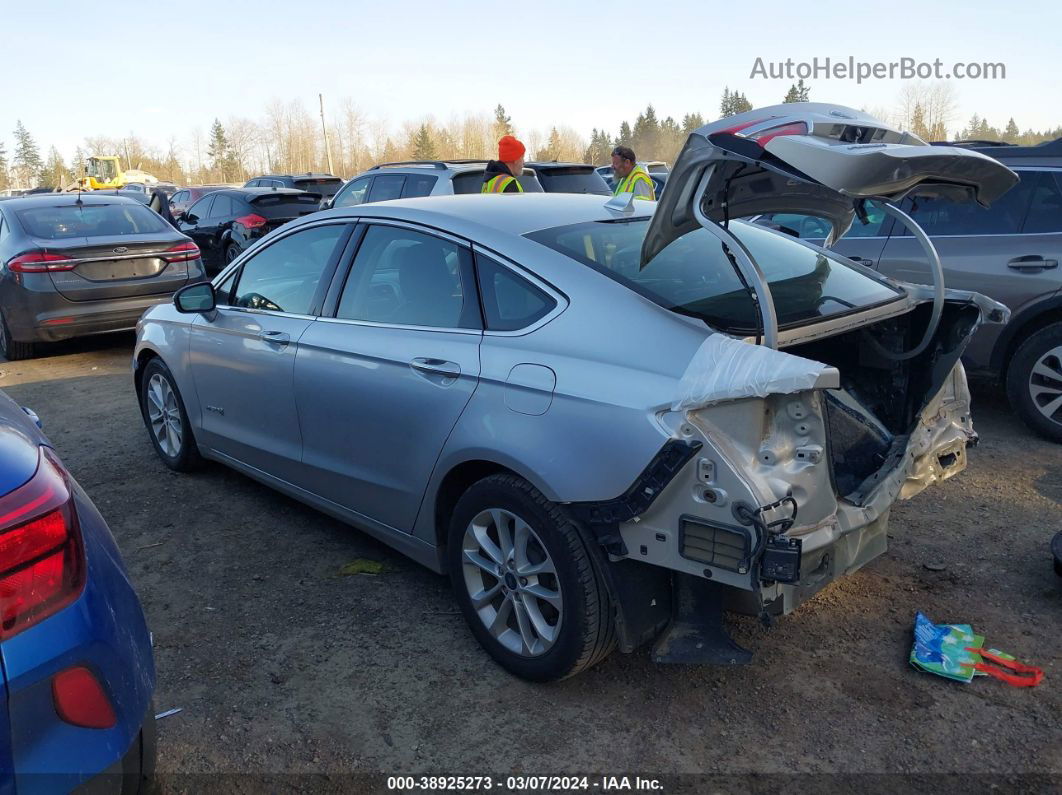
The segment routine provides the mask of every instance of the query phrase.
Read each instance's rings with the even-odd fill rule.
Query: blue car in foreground
[[[129,580],[111,532],[90,499],[71,476],[32,417],[0,391],[0,787],[0,795],[66,791],[138,792],[154,771],[155,751],[152,699],[155,677],[150,638],[141,606]]]

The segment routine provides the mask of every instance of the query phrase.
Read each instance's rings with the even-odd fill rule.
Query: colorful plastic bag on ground
[[[1043,679],[1043,670],[1019,663],[1010,655],[995,649],[983,650],[984,637],[975,634],[971,626],[964,624],[936,625],[920,612],[915,617],[914,642],[910,656],[910,663],[921,670],[966,683],[972,681],[973,677],[988,675],[1012,685],[1021,687],[1038,685]]]

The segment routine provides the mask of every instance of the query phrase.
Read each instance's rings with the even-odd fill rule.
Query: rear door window
[[[343,224],[330,224],[298,231],[279,240],[258,252],[242,267],[233,295],[232,306],[305,315],[311,314],[322,277],[330,263],[346,228]]]
[[[1027,233],[1053,233],[1062,232],[1062,190],[1059,185],[1062,180],[1062,173],[1046,171],[1037,173],[1035,182],[1032,187],[1032,195],[1029,209],[1023,229]],[[1029,172],[1023,172],[1022,177],[1024,181]]]
[[[198,221],[209,217],[210,207],[215,197],[209,194],[190,207],[187,211],[186,216],[194,216]]]
[[[435,175],[407,175],[401,195],[403,198],[422,197],[430,195],[438,179]]]
[[[1019,232],[1028,208],[1032,191],[1032,185],[1023,173],[1021,181],[986,209],[973,200],[953,201],[949,199],[914,196],[905,200],[903,207],[930,237],[939,236],[975,236],[993,234],[1014,234]],[[911,236],[905,225],[897,224],[893,236]]]
[[[103,237],[158,233],[171,228],[159,215],[142,205],[129,203],[108,205],[87,204],[82,206],[71,205],[33,208],[18,211],[17,215],[26,231],[32,237],[50,240],[59,240],[80,237]]]
[[[228,195],[217,195],[214,200],[209,218],[228,218],[234,216],[232,200]]]
[[[348,184],[337,194],[332,206],[335,207],[347,207],[360,205],[366,201],[366,195],[369,189],[371,177],[364,177],[355,180]]]
[[[451,241],[406,228],[372,224],[368,229],[360,246],[339,302],[336,317],[377,323],[444,328],[479,328],[481,324],[469,250]]]
[[[531,325],[550,312],[556,305],[556,301],[543,291],[487,255],[478,252],[476,256],[477,275],[486,326],[488,330],[507,331],[519,330]]]
[[[375,202],[395,199],[400,198],[406,177],[402,175],[382,175],[376,177],[369,192],[368,199],[369,202]]]

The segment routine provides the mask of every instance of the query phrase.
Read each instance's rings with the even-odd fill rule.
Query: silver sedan
[[[192,285],[141,319],[135,355],[136,386],[152,443],[165,465],[185,472],[210,457],[359,528],[453,581],[457,599],[474,635],[493,657],[518,676],[544,681],[576,674],[618,647],[627,652],[656,637],[654,656],[664,662],[740,662],[749,655],[728,639],[719,620],[722,605],[765,615],[787,613],[834,579],[854,571],[884,551],[890,505],[962,470],[973,433],[960,354],[978,324],[1001,309],[976,295],[900,285],[828,251],[762,227],[734,221],[692,223],[673,203],[713,186],[684,167],[679,157],[666,205],[577,195],[461,196],[403,200],[328,211],[285,225],[245,253],[208,284]],[[808,176],[811,194],[826,190]]]

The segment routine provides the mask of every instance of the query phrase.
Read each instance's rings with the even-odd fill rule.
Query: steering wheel
[[[283,309],[264,296],[257,293],[250,293],[241,298],[241,306],[246,308],[267,310],[274,311],[283,311]]]

